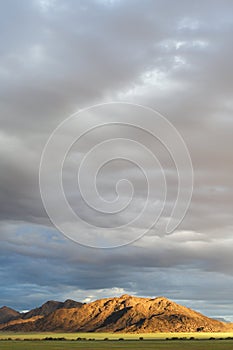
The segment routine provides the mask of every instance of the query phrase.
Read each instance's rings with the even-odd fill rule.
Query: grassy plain
[[[94,341],[31,341],[22,341],[0,341],[0,346],[1,350],[68,350],[77,349],[82,350],[95,349],[102,350],[108,349],[121,350],[125,349],[144,350],[156,349],[157,350],[218,350],[233,350],[233,341],[231,340],[169,340],[145,340],[141,341],[137,340],[128,340],[122,341],[116,340],[102,341],[104,340]]]
[[[233,332],[224,332],[208,333],[204,332],[186,333],[151,333],[142,333],[140,334],[132,333],[80,333],[82,332],[75,333],[35,332],[26,333],[4,332],[0,332],[0,339],[6,339],[10,338],[14,340],[19,339],[23,340],[26,339],[38,339],[40,340],[46,337],[59,338],[65,338],[69,340],[80,338],[84,338],[88,339],[93,338],[96,340],[103,340],[107,338],[110,340],[117,340],[120,338],[127,340],[138,340],[141,336],[145,340],[156,340],[176,337],[181,338],[188,338],[193,337],[196,339],[208,339],[211,337],[218,339],[223,338],[233,337]]]
[[[233,333],[159,333],[137,334],[101,333],[20,333],[0,332],[0,350],[68,350],[77,349],[81,350],[96,349],[100,350],[109,349],[120,350],[124,349],[145,350],[155,349],[160,350],[190,350],[233,350],[233,340],[225,338],[229,337],[233,338]],[[46,340],[48,341],[42,340],[47,337],[58,338],[64,338],[67,340]],[[171,340],[174,337],[182,339]],[[190,340],[190,337],[194,337],[196,340]],[[216,340],[209,340],[212,336]],[[143,340],[138,339],[143,336]],[[166,338],[171,339],[166,341]],[[103,340],[107,338],[109,340]]]

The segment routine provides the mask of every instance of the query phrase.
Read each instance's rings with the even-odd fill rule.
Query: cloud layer
[[[233,4],[229,1],[195,1],[178,0],[174,5],[169,1],[66,1],[46,0],[22,1],[12,0],[1,4],[1,27],[0,82],[1,110],[0,153],[1,161],[0,184],[0,218],[1,258],[0,279],[5,282],[1,285],[0,303],[21,309],[30,308],[50,298],[64,299],[70,297],[78,299],[94,298],[127,292],[145,296],[164,295],[213,316],[230,317],[231,301],[231,292],[233,284],[232,269],[232,198],[233,192],[232,171],[233,127],[232,110],[233,72],[232,68]],[[173,234],[167,236],[163,234],[162,227],[171,213],[171,207],[175,197],[176,179],[174,175],[174,165],[158,143],[152,144],[152,140],[131,130],[125,133],[156,149],[167,175],[169,188],[167,207],[159,226],[131,246],[107,251],[88,249],[73,243],[61,235],[51,224],[43,207],[39,190],[38,172],[41,154],[46,141],[54,128],[67,117],[78,110],[97,103],[112,101],[121,100],[150,106],[165,115],[179,131],[187,144],[193,162],[195,179],[193,196],[190,208],[183,222]],[[132,176],[135,183],[137,205],[145,193],[141,176],[131,165],[117,164],[103,172],[99,189],[104,198],[113,199],[116,174]],[[70,176],[71,157],[67,165],[66,189],[75,208],[81,208],[80,196],[72,197],[75,178]],[[86,209],[82,213],[84,217],[102,224],[101,218]],[[107,130],[91,137],[91,142],[104,138],[110,132]],[[87,149],[87,140],[73,151],[82,155]],[[113,218],[108,224],[110,228],[116,224]],[[122,231],[123,236],[130,233]]]

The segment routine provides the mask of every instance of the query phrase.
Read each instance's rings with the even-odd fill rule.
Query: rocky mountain
[[[21,315],[23,319],[28,319],[32,317],[39,316],[46,316],[58,309],[65,308],[63,309],[77,308],[81,307],[83,304],[79,302],[77,302],[69,299],[64,302],[54,301],[48,301],[38,308],[33,309],[30,311]]]
[[[12,320],[20,317],[20,313],[13,309],[6,306],[4,306],[0,308],[0,324],[3,323],[5,323]]]
[[[134,297],[127,295],[120,296],[122,297],[102,299],[86,304],[78,303],[78,306],[69,308],[59,307],[54,311],[48,312],[44,315],[40,314],[39,318],[33,319],[29,318],[27,322],[22,323],[12,324],[5,325],[2,330],[13,331],[23,331],[27,332],[34,331],[40,331],[85,332],[133,332],[137,333],[150,332],[194,332],[202,331],[207,332],[228,331],[230,326],[217,320],[211,319],[197,312],[173,302],[163,297],[152,298],[154,299]],[[68,305],[73,306],[72,301]]]
[[[41,318],[50,314],[56,310],[63,308],[63,309],[78,308],[84,304],[69,299],[64,302],[54,301],[48,301],[41,306],[37,308],[31,310],[25,313],[21,313],[5,306],[0,309],[0,330],[5,329],[3,328],[19,325],[19,327],[24,324],[34,322]]]

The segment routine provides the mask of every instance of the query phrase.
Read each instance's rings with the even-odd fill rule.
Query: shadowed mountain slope
[[[20,317],[20,313],[15,310],[10,308],[6,306],[4,306],[0,308],[0,324],[3,323],[5,323],[12,320]]]
[[[79,332],[133,332],[137,333],[150,332],[188,332],[203,331],[207,332],[216,331],[228,331],[230,326],[222,322],[207,317],[197,312],[173,302],[163,297],[153,298],[155,299],[133,297],[128,295],[124,295],[117,298],[102,299],[86,304],[82,304],[78,303],[78,307],[71,308],[67,309],[63,308],[59,308],[40,318],[21,324],[7,325],[2,329],[14,331],[46,331]]]
[[[50,314],[56,310],[59,309],[63,308],[67,309],[74,308],[78,308],[82,306],[83,304],[79,302],[77,302],[69,299],[64,302],[54,301],[48,301],[38,308],[33,309],[30,311],[21,315],[23,319],[28,319],[35,316],[46,316]]]

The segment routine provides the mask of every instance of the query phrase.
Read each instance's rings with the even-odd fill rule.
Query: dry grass
[[[138,337],[143,337],[143,339],[158,340],[160,339],[163,340],[167,338],[171,338],[175,337],[182,338],[189,338],[193,337],[196,339],[208,339],[212,337],[217,339],[222,338],[224,339],[229,337],[233,337],[233,332],[223,332],[211,333],[199,332],[177,333],[145,333],[141,334],[119,333],[60,333],[44,332],[22,333],[4,332],[0,332],[0,339],[6,339],[10,338],[14,340],[15,339],[38,339],[40,340],[46,337],[59,338],[65,338],[69,340],[80,338],[87,338],[85,339],[94,338],[97,340],[102,340],[106,338],[110,340],[117,340],[120,338],[127,340],[135,340],[140,338]]]

